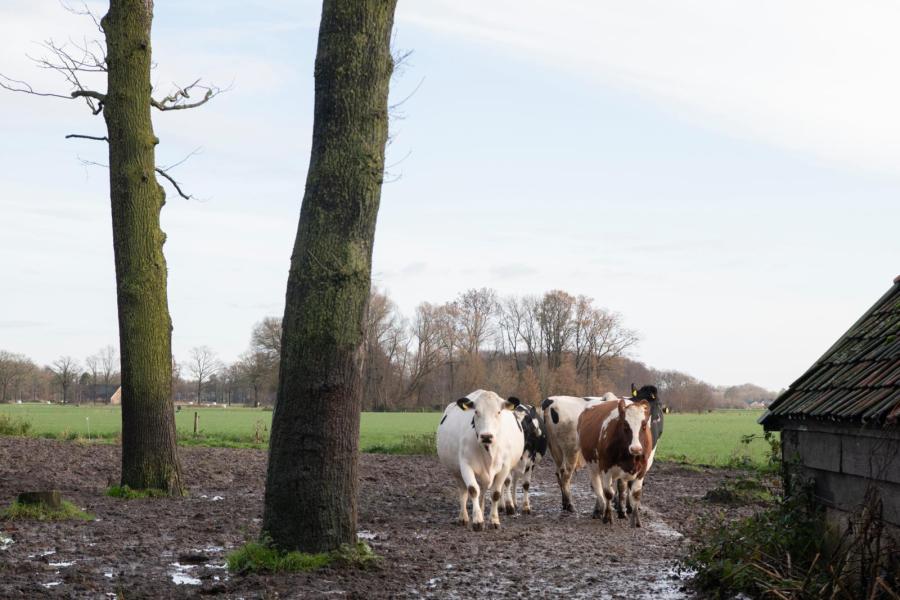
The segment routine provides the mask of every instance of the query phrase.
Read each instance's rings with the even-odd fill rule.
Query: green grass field
[[[670,414],[665,417],[665,430],[657,451],[658,459],[719,466],[734,465],[760,466],[766,463],[768,446],[764,440],[757,439],[748,444],[741,441],[744,436],[763,433],[756,421],[761,411],[718,411],[704,414]],[[272,411],[244,408],[205,408],[183,407],[175,416],[181,442],[187,444],[247,447],[263,447],[267,441]],[[0,405],[0,413],[28,421],[31,425],[31,434],[45,437],[114,439],[120,428],[120,408],[105,406],[70,406],[23,404],[19,405]],[[441,413],[362,413],[361,446],[364,451],[403,452],[405,446],[411,453],[409,442],[435,432]],[[199,437],[193,438],[193,412],[199,412]],[[257,422],[263,443],[255,444]]]

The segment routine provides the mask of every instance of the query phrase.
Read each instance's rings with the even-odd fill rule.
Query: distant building
[[[121,400],[122,390],[120,385],[109,399],[109,405],[121,405]]]
[[[829,516],[845,524],[846,518],[857,512],[870,492],[883,502],[882,515],[884,522],[900,528],[900,382],[900,277],[896,277],[892,287],[798,379],[772,403],[760,420],[766,430],[781,431],[784,464],[795,463],[791,477],[798,475],[813,482],[815,498],[828,509]]]

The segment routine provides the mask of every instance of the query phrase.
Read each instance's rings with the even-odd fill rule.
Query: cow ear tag
[[[520,406],[520,400],[517,398],[512,396],[507,399],[505,407],[509,410],[514,410]]]
[[[465,411],[472,407],[473,405],[472,401],[468,397],[464,397],[455,401],[461,410]]]
[[[631,393],[632,397],[636,397],[638,394],[638,392],[633,382],[631,385]]]

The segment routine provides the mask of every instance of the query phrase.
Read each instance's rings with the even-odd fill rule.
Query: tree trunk
[[[278,391],[271,433],[263,530],[280,549],[319,552],[356,542],[358,441],[361,398],[361,364],[365,310],[370,295],[371,256],[384,167],[384,151],[388,128],[388,88],[393,66],[389,45],[396,0],[324,0],[315,67],[315,110],[311,157],[287,287]]]
[[[176,435],[171,388],[172,379],[171,324],[167,303],[167,270],[162,248],[166,237],[160,228],[160,212],[165,201],[164,190],[156,180],[154,151],[158,141],[152,129],[150,92],[152,0],[111,0],[109,11],[102,21],[107,43],[108,88],[103,112],[108,129],[110,186],[120,339],[122,403],[122,484],[135,488],[156,488],[180,495],[182,489],[181,469],[177,457]]]

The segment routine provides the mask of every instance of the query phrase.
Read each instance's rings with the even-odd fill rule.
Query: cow
[[[546,453],[547,447],[547,437],[544,422],[534,406],[519,404],[514,413],[521,426],[524,439],[524,450],[520,460],[511,471],[510,484],[505,486],[505,509],[508,514],[515,514],[517,509],[516,496],[516,491],[520,478],[522,481],[523,499],[522,514],[531,514],[529,496],[530,484],[534,468],[542,459]]]
[[[652,451],[646,468],[649,470],[653,462],[658,441],[663,433],[663,417],[665,410],[659,403],[657,387],[650,385],[644,385],[638,390],[633,382],[631,388],[631,402],[644,400],[648,402],[651,410],[650,428],[652,439]],[[626,513],[631,514],[633,509],[630,499],[630,494],[626,494],[626,484],[630,489],[635,484],[631,482],[627,483],[621,479],[616,481],[616,494],[614,502],[618,518],[626,518]]]
[[[602,519],[605,524],[611,522],[611,507],[614,494],[614,485],[619,479],[629,483],[629,498],[632,505],[631,527],[641,527],[640,514],[640,504],[642,485],[653,452],[650,426],[651,410],[648,402],[644,400],[628,403],[622,398],[615,402],[603,402],[587,409],[579,417],[577,428],[582,459],[589,464],[591,472],[591,484],[597,499],[593,517]]]
[[[614,394],[608,393],[601,397],[586,398],[567,396],[551,396],[544,400],[541,405],[543,410],[549,449],[556,465],[556,475],[562,497],[562,511],[575,512],[571,499],[571,480],[575,472],[583,466],[579,449],[577,428],[578,418],[585,409],[606,400],[618,400]]]
[[[487,492],[491,492],[492,498],[490,526],[496,529],[500,527],[499,508],[502,491],[512,469],[521,458],[524,451],[524,438],[519,422],[512,413],[520,403],[517,398],[511,397],[505,400],[495,393],[479,389],[447,406],[437,429],[436,441],[439,459],[451,472],[456,480],[459,498],[459,510],[458,523],[468,526],[467,500],[472,500],[472,529],[478,532],[484,528],[484,503]]]

